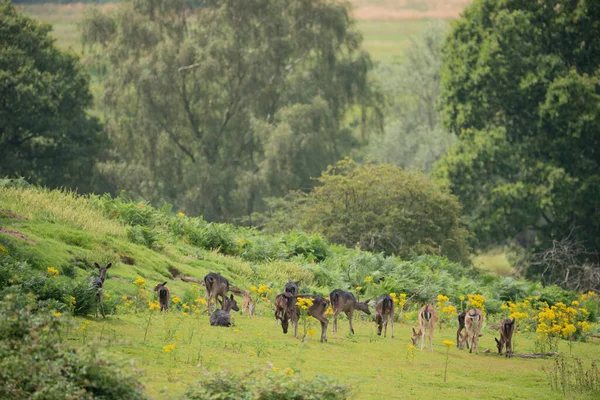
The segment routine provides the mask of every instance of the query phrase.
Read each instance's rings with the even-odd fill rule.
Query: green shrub
[[[235,230],[233,226],[228,224],[208,223],[203,227],[189,232],[188,236],[191,244],[200,247],[211,250],[218,249],[220,253],[228,255],[236,255],[238,252],[238,248],[235,239]]]
[[[129,240],[133,243],[139,244],[151,249],[158,251],[162,250],[163,246],[161,243],[161,235],[159,231],[145,226],[132,226],[128,227],[126,231],[128,240]]]

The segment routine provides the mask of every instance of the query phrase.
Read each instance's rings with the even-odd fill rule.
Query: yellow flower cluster
[[[258,293],[261,294],[269,294],[271,291],[271,289],[267,286],[263,284],[260,284],[257,290]]]
[[[399,305],[400,309],[404,309],[403,308],[407,301],[407,295],[405,293],[401,293],[399,299]]]
[[[53,316],[57,318],[60,318],[62,315],[62,313],[60,312],[53,312]]]
[[[316,329],[310,329],[308,330],[307,331],[307,335],[310,336],[314,335],[316,333]]]
[[[441,328],[443,324],[449,322],[457,314],[457,310],[455,306],[449,303],[449,298],[442,294],[437,295],[437,303],[438,309],[441,312],[439,322]]]
[[[443,343],[448,349],[450,349],[454,346],[455,342],[450,340],[444,340]]]
[[[300,307],[301,309],[306,310],[313,305],[313,300],[309,298],[307,298],[299,297],[297,300],[296,305]]]
[[[536,333],[538,333],[538,337],[545,335],[558,338],[559,337],[570,339],[578,331],[575,325],[576,321],[576,318],[580,312],[575,308],[566,306],[564,303],[560,302],[550,307],[544,303],[545,307],[535,318],[537,319],[538,323]],[[584,313],[588,313],[586,309]]]
[[[283,371],[283,375],[294,375],[294,370],[288,367],[289,368],[284,369]]]
[[[185,215],[184,213],[180,211],[180,212],[177,213],[177,217],[184,217]]]
[[[373,277],[372,276],[369,276],[365,277],[363,281],[364,283],[368,283],[373,281]]]
[[[158,310],[160,309],[160,305],[158,301],[154,300],[156,301],[148,301],[149,310],[152,311]]]
[[[597,301],[599,300],[599,296],[597,293],[590,291],[588,293],[584,293],[579,295],[579,301],[581,302],[585,302],[590,300]]]
[[[175,349],[176,345],[177,344],[171,344],[163,347],[164,352],[168,353]]]
[[[390,296],[391,297],[392,297],[394,304],[398,304],[399,299],[398,301],[397,294],[393,292],[389,294]]]
[[[181,302],[180,298],[176,296],[172,298],[172,302],[175,304],[177,304]]]
[[[140,276],[138,276],[136,280],[132,283],[137,286],[138,286],[139,289],[144,289],[146,286],[146,280],[145,280]]]
[[[0,244],[0,254],[2,254],[6,256],[9,255],[9,252],[7,248]]]
[[[475,308],[481,310],[485,315],[485,306],[486,298],[483,296],[479,294],[468,294],[467,297],[468,297],[467,306],[469,308]]]
[[[57,276],[59,273],[60,272],[56,269],[52,267],[48,267],[47,270],[48,274],[51,276]]]
[[[199,305],[203,305],[206,306],[207,304],[207,303],[206,299],[199,297],[194,300],[195,303]]]

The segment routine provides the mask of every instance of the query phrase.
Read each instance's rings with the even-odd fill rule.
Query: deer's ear
[[[164,282],[163,285],[166,285],[167,283],[168,282]]]
[[[416,332],[414,328],[412,328],[412,331],[415,336],[416,334]]]
[[[106,267],[106,269],[109,269],[112,265],[112,263],[108,263]]]
[[[96,262],[95,261],[94,266],[99,269],[101,268],[99,264]]]
[[[498,343],[499,344],[500,343],[498,339],[496,338],[494,338],[497,344]]]
[[[230,296],[231,301],[232,300],[234,300],[234,296],[232,293]]]

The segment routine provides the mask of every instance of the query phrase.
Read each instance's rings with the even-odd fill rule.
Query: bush
[[[139,244],[151,249],[158,251],[162,250],[163,247],[161,243],[160,244],[161,235],[159,231],[149,228],[145,226],[132,226],[127,228],[127,235],[128,239],[133,243]]]
[[[94,352],[87,349],[74,351],[60,343],[59,331],[61,324],[61,317],[51,315],[47,310],[43,309],[29,296],[13,292],[5,295],[0,300],[0,343],[0,398],[6,399],[23,398],[62,399],[68,398],[87,399],[99,398],[106,399],[145,399],[139,380],[124,373],[119,365],[98,358]]]

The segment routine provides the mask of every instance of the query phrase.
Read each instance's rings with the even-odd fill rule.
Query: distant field
[[[405,50],[409,43],[410,36],[420,34],[431,20],[440,19],[449,20],[456,17],[470,0],[368,0],[353,0],[354,16],[358,20],[357,24],[364,36],[364,48],[370,52],[374,60],[381,62],[390,62],[402,59]],[[65,5],[55,4],[27,5],[18,7],[26,14],[53,25],[53,34],[61,48],[71,48],[78,52],[82,51],[79,39],[78,24],[81,20],[87,8],[92,6],[79,3]],[[111,3],[98,6],[102,9],[114,9],[118,4]]]

